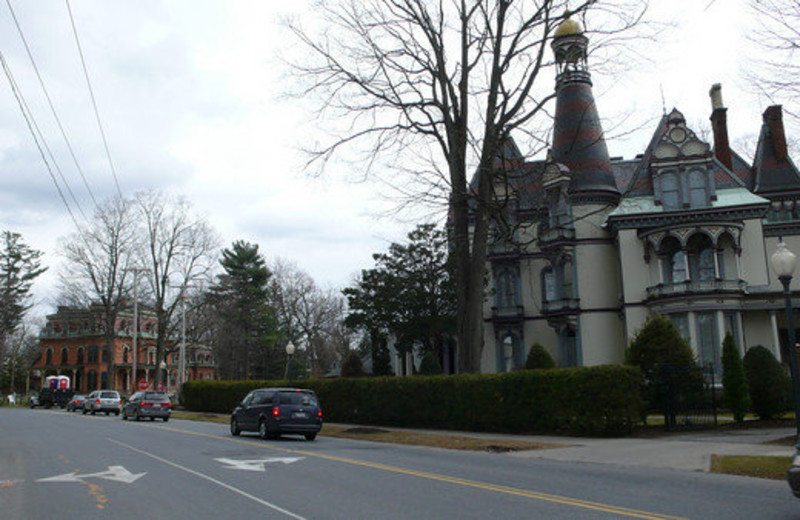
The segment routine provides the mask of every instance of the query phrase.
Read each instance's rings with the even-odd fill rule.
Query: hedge
[[[395,377],[376,377],[304,380],[302,387],[312,389],[319,395],[327,421],[353,424],[512,433],[553,433],[573,435],[614,436],[630,433],[641,416],[642,399],[640,395],[641,373],[635,367],[614,365],[582,368],[542,370],[526,370],[503,374],[481,375]],[[183,402],[189,410],[222,413],[229,413],[250,390],[262,387],[288,386],[287,381],[192,381],[184,384]]]

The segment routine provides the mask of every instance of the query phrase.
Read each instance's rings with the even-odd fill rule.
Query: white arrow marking
[[[245,470],[250,471],[266,471],[266,464],[273,463],[278,463],[289,464],[303,459],[304,457],[293,458],[287,457],[283,457],[281,458],[251,459],[252,460],[239,460],[224,458],[217,458],[216,461],[226,464],[229,469]]]
[[[46,478],[38,479],[37,482],[82,482],[82,479],[89,478],[98,478],[131,484],[146,474],[146,472],[135,474],[132,473],[122,466],[109,466],[107,471],[78,475],[74,472]]]

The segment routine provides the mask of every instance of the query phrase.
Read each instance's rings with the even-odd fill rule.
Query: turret
[[[601,124],[593,97],[591,78],[588,70],[587,55],[588,40],[579,23],[571,19],[568,12],[564,20],[555,31],[552,43],[557,65],[556,90],[556,109],[553,139],[553,160],[568,166],[572,176],[569,190],[571,202],[575,204],[592,203],[618,203],[620,195],[615,182]]]

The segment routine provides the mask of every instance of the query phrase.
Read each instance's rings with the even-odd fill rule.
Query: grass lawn
[[[729,474],[769,479],[780,480],[785,480],[792,461],[790,457],[766,456],[754,456],[712,455],[710,472],[714,473]]]

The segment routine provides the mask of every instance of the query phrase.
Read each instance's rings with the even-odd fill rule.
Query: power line
[[[26,110],[26,106],[22,98],[21,94],[3,54],[0,50],[0,60],[2,67],[10,85],[26,123],[39,151],[40,155],[57,190],[60,197],[77,229],[80,231],[80,227],[57,181],[47,160],[31,123],[31,117]]]
[[[76,156],[58,115],[50,96],[31,51],[15,12],[11,4],[10,0],[6,0],[8,7],[26,51],[48,103],[52,113],[76,167],[91,198],[95,207],[98,206],[96,199],[79,164]]]
[[[121,200],[123,198],[118,179],[111,156],[108,144],[101,120],[99,112],[89,76],[78,34],[71,8],[69,0],[65,0],[70,19],[71,24],[87,85],[90,95],[100,133],[102,138],[107,158],[116,187]]]

